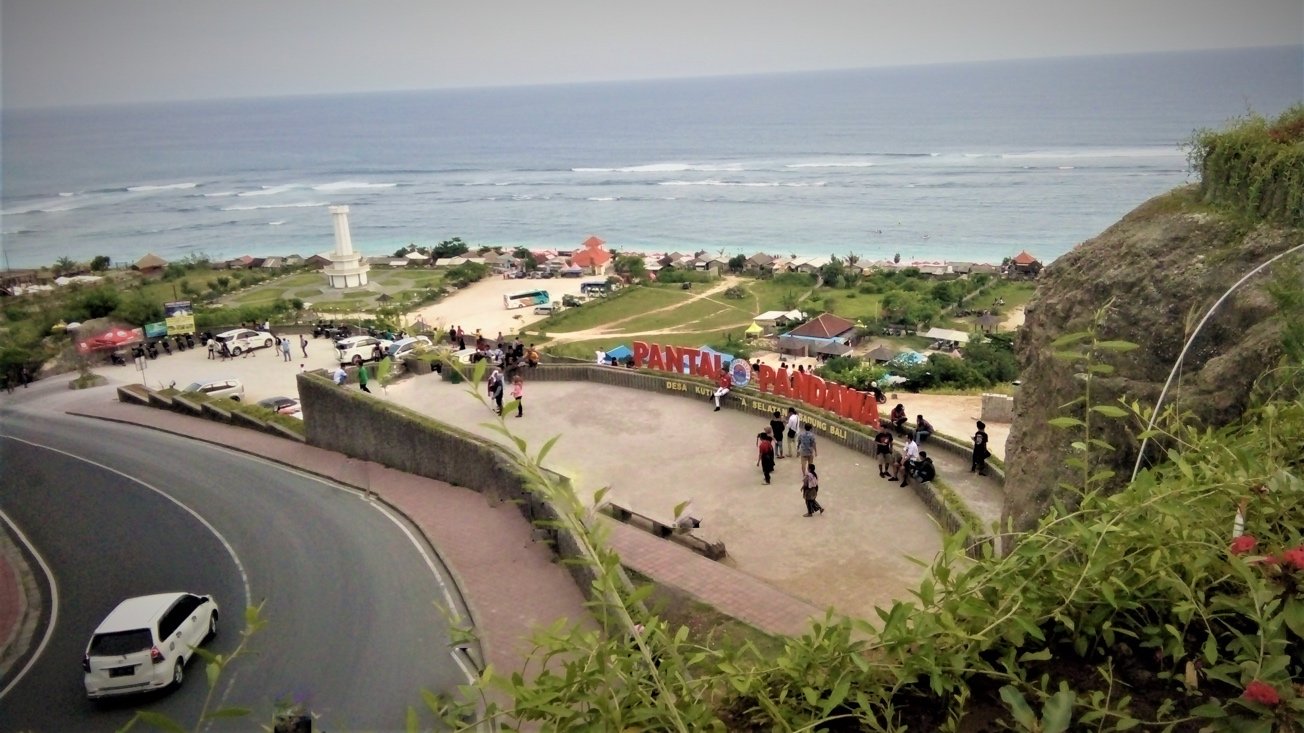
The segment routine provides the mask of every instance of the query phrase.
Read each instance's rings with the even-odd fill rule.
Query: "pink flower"
[[[1279,564],[1283,566],[1292,567],[1297,570],[1304,570],[1304,546],[1285,551],[1277,558]]]
[[[1242,555],[1254,550],[1257,545],[1257,541],[1252,535],[1243,535],[1235,538],[1231,543],[1230,548],[1231,555]]]
[[[1247,700],[1269,706],[1276,706],[1280,701],[1280,697],[1275,687],[1267,683],[1257,680],[1253,680],[1246,687],[1242,697]]]

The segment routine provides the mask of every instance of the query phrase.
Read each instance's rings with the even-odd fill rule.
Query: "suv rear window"
[[[89,652],[89,656],[120,656],[134,653],[150,649],[153,645],[152,633],[147,629],[138,629],[129,631],[98,634],[93,637]]]

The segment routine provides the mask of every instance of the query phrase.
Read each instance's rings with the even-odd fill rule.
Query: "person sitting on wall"
[[[915,430],[916,441],[921,444],[925,442],[926,438],[935,432],[934,428],[930,422],[926,420],[922,414],[917,415]]]
[[[534,368],[538,366],[540,359],[539,353],[533,344],[530,345],[526,353],[526,361],[529,368]]]
[[[891,411],[889,420],[899,434],[905,432],[904,426],[907,421],[907,415],[903,404],[899,404]]]
[[[870,391],[874,394],[877,403],[882,404],[886,403],[886,396],[879,386],[877,380],[871,383]]]
[[[713,393],[712,398],[715,404],[714,412],[721,409],[720,399],[730,393],[732,385],[732,379],[727,368],[722,367],[717,380],[717,388]]]
[[[936,475],[936,471],[935,466],[931,458],[929,458],[926,451],[920,451],[918,460],[914,463],[913,472],[915,476],[920,483],[926,483],[935,479]]]
[[[634,357],[631,355],[626,357],[624,363],[626,368],[633,369],[636,367],[636,363]]]

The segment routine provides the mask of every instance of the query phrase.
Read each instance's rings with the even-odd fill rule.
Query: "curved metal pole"
[[[1158,399],[1146,428],[1147,433],[1152,430],[1161,410],[1166,394],[1178,372],[1190,347],[1204,326],[1223,302],[1243,284],[1265,268],[1282,258],[1304,248],[1304,243],[1279,254],[1260,264],[1237,281],[1211,306],[1187,340],[1172,369]],[[1142,441],[1130,480],[1135,480],[1141,466],[1149,436]]]

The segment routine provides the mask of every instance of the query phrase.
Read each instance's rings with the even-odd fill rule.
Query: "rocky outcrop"
[[[1093,382],[1093,404],[1114,403],[1121,395],[1153,406],[1191,330],[1224,292],[1254,267],[1304,241],[1304,230],[1259,225],[1202,204],[1193,185],[1150,200],[1099,235],[1056,260],[1043,272],[1016,343],[1023,384],[1007,446],[1004,518],[1017,530],[1031,528],[1045,512],[1064,481],[1080,486],[1064,464],[1073,435],[1047,425],[1051,418],[1070,413],[1064,406],[1083,395],[1083,383],[1071,365],[1053,356],[1051,343],[1063,334],[1085,330],[1098,310],[1111,302],[1102,323],[1101,338],[1132,341],[1142,348],[1106,359],[1118,372]],[[1178,382],[1170,389],[1165,405],[1179,405],[1185,416],[1200,424],[1221,425],[1240,417],[1256,380],[1281,359],[1280,322],[1268,290],[1272,267],[1239,288],[1206,325],[1188,353]],[[1110,454],[1094,456],[1118,472],[1115,488],[1129,476],[1137,455],[1139,425],[1127,420],[1095,420],[1102,428],[1100,436],[1118,449]]]

